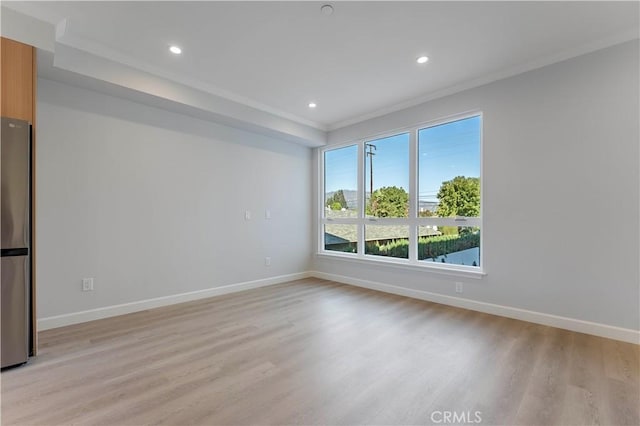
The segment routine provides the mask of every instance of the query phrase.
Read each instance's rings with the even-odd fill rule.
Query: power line
[[[366,143],[364,148],[369,150],[366,152],[366,156],[368,156],[370,160],[370,197],[372,197],[373,191],[373,156],[376,154],[372,151],[377,150],[377,146],[371,143]]]

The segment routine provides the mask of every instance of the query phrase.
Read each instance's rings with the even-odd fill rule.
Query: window
[[[418,265],[477,271],[481,264],[481,114],[476,114],[453,120],[415,127],[378,138],[364,140],[337,148],[328,148],[322,151],[323,205],[320,223],[321,252],[366,259],[383,260]]]
[[[366,194],[365,215],[370,218],[377,217],[393,218],[408,217],[409,205],[409,145],[410,133],[404,133],[398,135],[371,141],[365,143],[365,188]]]
[[[350,253],[358,253],[358,226],[348,220],[358,217],[359,206],[358,175],[358,145],[350,145],[342,148],[324,151],[324,189],[323,194],[324,216],[325,220],[335,220],[339,223],[323,223],[324,249],[328,251],[334,251]]]

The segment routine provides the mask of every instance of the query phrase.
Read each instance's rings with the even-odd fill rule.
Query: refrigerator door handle
[[[30,323],[29,314],[30,316],[30,305],[31,287],[30,272],[31,258],[29,254],[24,263],[25,291],[25,304],[24,308],[25,312],[25,323],[28,327]],[[29,352],[29,344],[30,332],[25,330],[26,337],[27,343],[27,355]]]
[[[30,198],[29,194],[26,198],[25,207],[25,217],[23,229],[23,236],[24,244],[26,247],[30,246],[29,238],[30,238],[29,232],[30,222],[30,211],[29,206]]]
[[[27,176],[28,188],[25,200],[24,218],[23,235],[24,243],[26,247],[30,247],[30,237],[31,219],[30,215],[31,211],[30,207],[31,199],[31,133],[32,129],[30,123],[28,126],[29,131],[28,131],[27,160]]]

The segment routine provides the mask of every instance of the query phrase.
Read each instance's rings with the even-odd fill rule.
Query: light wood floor
[[[257,424],[440,424],[447,411],[477,422],[477,410],[483,425],[506,424],[550,425],[617,424],[639,425],[639,346],[313,279],[309,279],[47,331],[40,333],[40,355],[27,366],[2,372],[2,424],[112,424],[117,425],[162,424],[252,425]]]

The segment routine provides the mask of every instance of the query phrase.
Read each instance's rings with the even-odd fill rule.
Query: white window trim
[[[482,278],[486,273],[484,266],[484,237],[483,208],[484,188],[483,157],[484,118],[482,111],[473,111],[426,122],[338,144],[329,145],[319,149],[318,162],[318,199],[319,213],[317,231],[318,238],[317,257],[330,258],[369,264],[376,264],[432,272],[440,274],[473,278]],[[417,196],[418,182],[418,134],[419,130],[453,122],[476,116],[480,116],[480,217],[450,218],[417,217],[419,200]],[[364,147],[366,143],[383,138],[397,135],[409,132],[409,187],[410,201],[408,218],[365,218]],[[460,226],[462,223],[469,226],[477,226],[481,227],[480,238],[480,265],[476,267],[464,265],[446,264],[417,260],[417,230],[419,226],[435,225],[440,226]],[[324,163],[325,152],[355,145],[357,145],[358,157],[357,156],[358,218],[326,218],[325,213],[324,198],[325,194]],[[409,241],[416,244],[409,244],[409,259],[397,258],[365,254],[364,228],[367,224],[394,225],[409,225]],[[350,253],[324,250],[324,224],[350,224],[357,225],[357,253]]]
[[[377,265],[381,267],[390,267],[408,270],[412,270],[450,276],[477,279],[481,279],[488,274],[480,268],[476,267],[469,267],[462,265],[446,264],[434,263],[430,265],[429,262],[410,263],[408,259],[404,259],[380,256],[368,255],[363,257],[355,255],[355,253],[324,251],[316,254],[316,257],[323,259],[328,259],[370,265]]]

